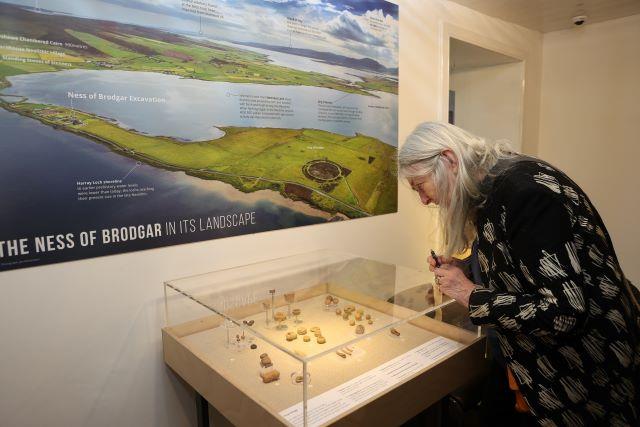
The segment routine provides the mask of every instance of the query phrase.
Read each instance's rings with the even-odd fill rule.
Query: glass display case
[[[330,251],[317,251],[165,282],[166,326],[163,330],[164,361],[234,425],[279,425],[310,426],[345,423],[399,424],[475,376],[484,356],[483,338],[467,318],[466,310],[433,289],[431,273]]]

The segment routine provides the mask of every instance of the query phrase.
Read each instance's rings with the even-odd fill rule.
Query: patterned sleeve
[[[569,214],[564,205],[562,197],[544,189],[530,188],[510,196],[502,208],[501,226],[506,236],[506,243],[511,250],[501,252],[505,263],[519,270],[529,283],[523,285],[514,275],[504,272],[489,271],[489,276],[502,281],[510,292],[505,293],[485,288],[479,288],[473,291],[469,300],[470,317],[474,324],[492,324],[503,330],[538,335],[558,335],[571,333],[575,329],[581,327],[586,319],[585,300],[582,290],[583,282],[580,264],[573,241]]]

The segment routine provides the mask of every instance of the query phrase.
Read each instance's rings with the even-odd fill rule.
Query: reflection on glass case
[[[484,354],[483,340],[467,319],[466,310],[433,290],[431,273],[329,251],[319,251],[165,282],[166,326],[163,330],[164,357],[167,364],[235,425],[284,425],[307,426],[372,422],[376,425],[399,424],[475,376]]]

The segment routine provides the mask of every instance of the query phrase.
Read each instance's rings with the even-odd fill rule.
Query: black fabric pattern
[[[490,180],[487,200],[477,213],[478,257],[484,287],[473,290],[469,302],[469,315],[475,325],[492,325],[497,332],[499,347],[538,423],[545,426],[638,425],[640,406],[640,346],[638,340],[638,311],[625,288],[623,275],[604,224],[584,192],[563,173],[547,164],[530,158],[521,158]]]

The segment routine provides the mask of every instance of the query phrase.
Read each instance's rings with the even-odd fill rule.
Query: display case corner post
[[[163,284],[164,298],[165,318],[165,326],[169,326],[169,312],[168,303],[167,292],[167,288],[166,284]]]

